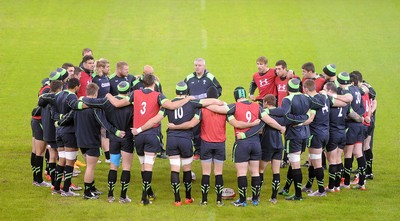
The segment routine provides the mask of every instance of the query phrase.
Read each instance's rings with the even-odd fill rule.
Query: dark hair
[[[281,60],[277,61],[275,65],[277,66],[281,65],[283,68],[287,68],[287,65],[285,61],[284,60]]]
[[[94,60],[94,57],[91,55],[87,55],[82,58],[82,63],[85,63],[90,60]]]
[[[315,68],[313,63],[312,62],[308,62],[302,65],[302,69],[307,70],[305,71],[310,71],[315,72]]]
[[[63,82],[59,80],[55,80],[50,83],[50,88],[51,92],[55,92],[59,89],[62,89],[63,85]]]
[[[363,81],[363,77],[361,73],[362,72],[356,71],[354,71],[350,73],[350,77],[352,74],[356,75],[360,83],[361,82]]]
[[[72,89],[78,86],[80,86],[80,82],[79,79],[75,78],[70,78],[72,79],[69,79],[67,84],[68,88],[68,89]]]
[[[155,76],[151,74],[144,74],[143,81],[145,87],[148,87],[154,84],[155,82]]]
[[[263,99],[263,103],[268,105],[275,106],[276,106],[276,102],[277,100],[275,96],[271,94],[267,94]]]
[[[329,90],[335,93],[337,93],[337,87],[333,82],[329,82],[325,84],[327,92],[328,90],[329,92]]]
[[[218,91],[216,87],[212,86],[208,88],[207,91],[207,98],[218,98]]]
[[[80,67],[76,66],[75,65],[74,75],[78,76],[79,74],[82,70]]]
[[[350,72],[350,83],[353,83],[356,87],[358,85],[359,79],[357,75],[358,74],[356,74],[352,72],[351,74]]]
[[[308,79],[304,82],[303,87],[305,88],[309,91],[314,91],[316,90],[316,86],[314,80],[310,79]]]
[[[68,69],[70,67],[74,67],[75,68],[73,64],[71,63],[64,63],[62,66],[63,69]]]

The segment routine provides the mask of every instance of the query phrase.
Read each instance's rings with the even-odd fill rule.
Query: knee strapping
[[[145,154],[144,159],[144,163],[147,164],[153,165],[154,163],[154,156],[146,156]]]
[[[289,161],[292,162],[300,162],[301,159],[299,158],[301,158],[300,155],[295,154],[291,153],[289,153],[288,156]]]
[[[322,155],[320,154],[309,154],[309,158],[312,160],[315,160],[323,158],[322,157]]]
[[[58,154],[59,158],[65,158],[66,156],[65,155],[65,151],[58,151]]]
[[[73,151],[71,152],[65,152],[65,158],[68,160],[76,160],[78,153],[78,151]]]
[[[182,166],[188,165],[192,163],[193,159],[191,156],[190,158],[188,158],[182,159]]]
[[[140,164],[144,164],[145,157],[143,156],[138,156],[138,157]]]
[[[172,158],[174,159],[169,159],[171,167],[172,166],[176,166],[180,167],[180,159],[178,158]]]

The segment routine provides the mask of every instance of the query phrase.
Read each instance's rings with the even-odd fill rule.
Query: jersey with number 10
[[[185,104],[181,107],[174,110],[170,110],[166,109],[164,114],[168,116],[168,121],[176,125],[179,125],[185,122],[191,121],[190,120],[195,116],[199,119],[200,109],[198,109],[202,107],[200,100],[194,100]],[[193,138],[193,134],[192,129],[176,130],[167,129],[167,135],[176,137]],[[176,98],[171,101],[175,101],[183,99],[184,98]]]

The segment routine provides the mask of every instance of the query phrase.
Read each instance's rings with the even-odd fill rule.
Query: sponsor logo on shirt
[[[102,82],[101,87],[109,87],[110,85],[110,83],[108,82],[104,83],[103,84]]]
[[[269,85],[269,83],[267,79],[263,79],[265,80],[259,80],[259,84],[261,88],[262,87]]]
[[[286,90],[286,85],[278,85],[278,91],[282,91],[285,92]]]

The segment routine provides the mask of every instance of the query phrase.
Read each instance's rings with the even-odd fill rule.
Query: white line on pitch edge
[[[207,31],[206,29],[202,29],[202,45],[203,49],[206,49],[207,47],[208,39],[207,35]]]
[[[206,10],[206,0],[201,0],[201,9],[202,11]]]

